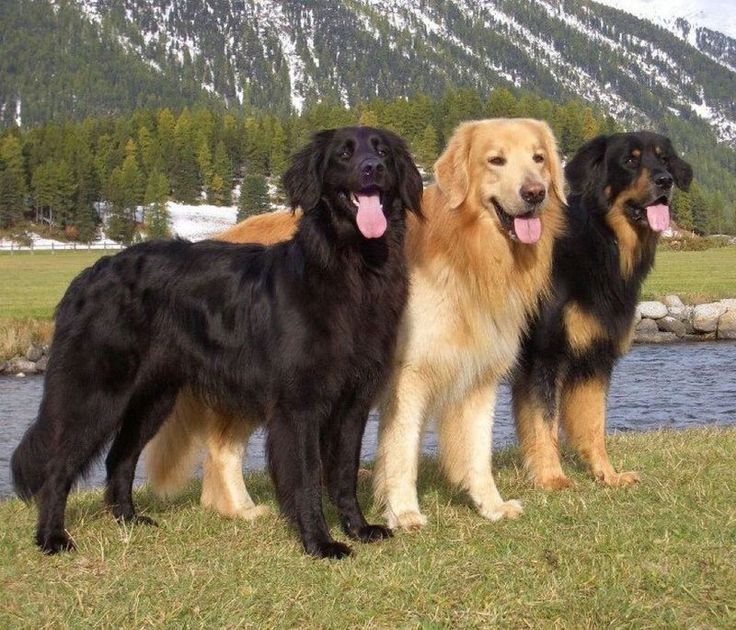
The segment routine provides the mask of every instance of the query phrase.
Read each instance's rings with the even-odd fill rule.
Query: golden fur
[[[523,511],[518,501],[502,501],[491,471],[491,436],[497,383],[513,366],[527,319],[548,287],[554,239],[561,230],[564,180],[554,136],[545,122],[527,119],[495,119],[463,123],[458,127],[435,165],[436,183],[425,190],[423,204],[424,222],[410,218],[407,245],[412,291],[402,325],[394,375],[382,402],[378,451],[373,479],[375,495],[391,528],[417,529],[427,521],[420,511],[416,486],[421,433],[428,418],[437,419],[441,464],[450,481],[466,490],[482,516],[493,520],[517,516]],[[183,455],[197,450],[185,443],[190,435],[206,440],[210,455],[205,463],[204,482],[208,505],[226,515],[246,516],[253,510],[235,456],[244,450],[232,444],[245,435],[228,434],[229,419],[218,419],[214,411],[203,412],[196,401],[179,399],[175,413],[148,447],[148,469],[154,487],[172,490],[189,472],[191,464]],[[525,245],[511,238],[498,217],[490,198],[494,197],[511,216],[528,212],[518,191],[527,182],[542,182],[547,193],[542,209],[542,237],[535,245]],[[226,240],[243,241],[288,238],[297,220],[290,214],[274,213],[240,223],[220,237]],[[501,156],[506,162],[499,167],[488,159]]]

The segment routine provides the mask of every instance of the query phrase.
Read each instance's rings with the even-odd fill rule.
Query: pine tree
[[[269,157],[270,167],[270,172],[272,176],[280,176],[286,170],[288,159],[288,151],[286,134],[280,121],[276,120],[273,125],[271,137],[270,158]]]
[[[224,141],[220,140],[215,149],[213,168],[213,174],[210,185],[219,187],[219,191],[217,195],[217,199],[210,202],[216,205],[230,205],[232,201],[233,173],[231,161],[230,161]]]
[[[198,200],[201,184],[199,167],[197,161],[197,151],[196,140],[191,115],[186,108],[178,118],[175,129],[175,147],[174,168],[170,175],[173,198],[186,203],[193,203]]]
[[[372,110],[364,107],[360,114],[358,123],[360,126],[377,127],[379,126],[379,122],[377,114]]]
[[[489,117],[516,117],[520,115],[517,101],[513,94],[507,88],[497,88],[490,95],[487,106],[487,113]]]
[[[672,206],[673,218],[677,226],[683,230],[692,231],[694,226],[693,221],[693,213],[692,209],[693,205],[690,194],[679,189],[676,189],[673,197]]]
[[[149,177],[144,197],[144,202],[148,208],[146,214],[146,231],[148,239],[164,239],[170,237],[169,223],[170,219],[166,203],[169,193],[169,184],[168,180],[164,174],[154,170]]]
[[[433,125],[429,124],[425,128],[420,140],[417,142],[415,152],[418,163],[425,168],[430,169],[438,155],[438,142],[436,130]]]
[[[241,189],[240,198],[238,206],[237,220],[241,221],[250,216],[266,213],[270,211],[270,203],[268,191],[268,185],[265,176],[251,173],[245,176],[241,185]]]
[[[138,166],[133,145],[126,147],[126,157],[122,165],[113,171],[108,181],[107,191],[107,198],[111,205],[108,223],[108,235],[113,239],[129,245],[135,237],[136,213],[137,206],[142,202],[143,184],[142,175]]]
[[[25,209],[26,184],[21,142],[15,135],[8,135],[0,143],[0,227],[10,227],[22,219]]]

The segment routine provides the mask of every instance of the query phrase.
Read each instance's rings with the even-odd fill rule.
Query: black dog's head
[[[315,133],[310,142],[292,157],[290,166],[283,176],[283,185],[293,209],[300,206],[306,215],[325,205],[331,210],[334,220],[345,226],[351,226],[366,238],[380,238],[385,232],[391,217],[409,210],[421,215],[422,180],[405,142],[397,135],[387,130],[368,127],[346,127]]]
[[[620,210],[634,227],[661,232],[669,226],[673,184],[687,192],[693,176],[692,167],[676,154],[669,139],[661,134],[641,131],[637,132],[600,136],[583,145],[566,167],[565,171],[571,195],[579,195],[607,212],[615,209]]]

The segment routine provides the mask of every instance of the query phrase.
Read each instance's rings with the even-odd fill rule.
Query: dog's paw
[[[393,530],[397,529],[401,529],[408,532],[412,532],[417,531],[424,527],[427,523],[427,518],[418,511],[406,511],[398,514],[392,512],[387,514],[387,521],[389,529]]]
[[[567,476],[557,474],[559,475],[551,475],[543,477],[538,477],[534,482],[535,487],[550,491],[554,491],[569,488],[572,484],[572,483]]]
[[[623,487],[628,487],[640,482],[641,481],[641,477],[639,473],[632,471],[619,473],[613,472],[612,473],[596,475],[597,480],[607,486],[620,488]]]
[[[250,507],[242,507],[237,510],[234,515],[236,517],[244,520],[251,521],[266,515],[271,514],[271,509],[265,505],[254,505]]]
[[[115,515],[116,520],[120,523],[158,527],[158,523],[153,519],[149,517],[136,514],[121,514],[119,515]]]
[[[389,528],[379,525],[367,525],[361,528],[355,535],[354,538],[364,543],[370,543],[379,541],[394,536]]]
[[[64,551],[74,551],[76,546],[66,532],[62,531],[63,532],[53,532],[45,535],[37,534],[36,543],[44,554],[51,555]]]
[[[483,506],[479,507],[479,513],[485,518],[493,522],[503,519],[514,519],[519,517],[523,512],[522,504],[517,500],[510,500],[494,504],[487,507]]]
[[[348,546],[342,543],[335,541],[329,542],[313,543],[306,546],[306,550],[308,554],[318,558],[335,559],[341,559],[351,555],[353,550]]]

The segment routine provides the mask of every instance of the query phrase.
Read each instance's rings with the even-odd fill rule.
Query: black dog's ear
[[[290,158],[290,164],[282,177],[282,186],[288,197],[292,211],[299,207],[306,212],[317,206],[321,198],[324,171],[323,170],[327,148],[334,135],[335,130],[331,129],[314,133],[310,141]]]
[[[565,174],[570,194],[581,194],[596,189],[604,177],[604,159],[609,136],[601,135],[585,143],[575,154],[565,168]]]
[[[422,218],[421,204],[423,191],[423,181],[406,143],[400,136],[384,129],[382,132],[392,150],[393,158],[396,165],[400,195],[405,208]]]
[[[693,178],[693,170],[690,164],[680,158],[673,152],[669,162],[669,170],[673,177],[675,184],[681,189],[686,192],[688,191]]]

